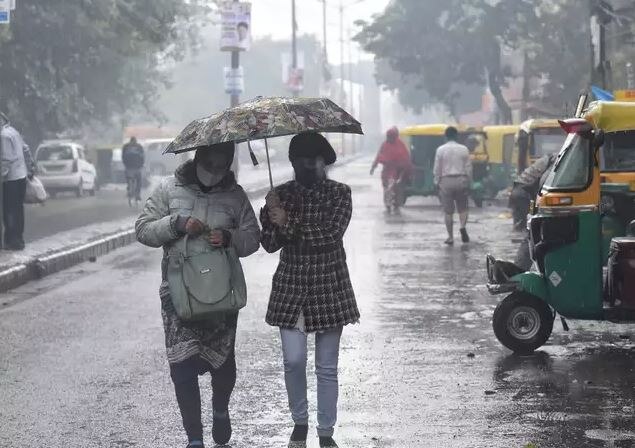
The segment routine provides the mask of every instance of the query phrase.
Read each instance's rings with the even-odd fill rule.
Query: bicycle
[[[131,208],[134,199],[136,207],[138,205],[141,199],[139,194],[140,190],[141,175],[139,170],[138,172],[131,170],[126,174],[127,188],[127,193],[128,203]]]

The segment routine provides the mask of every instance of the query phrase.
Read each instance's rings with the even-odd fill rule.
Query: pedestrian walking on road
[[[122,161],[124,165],[127,182],[127,190],[129,205],[132,205],[132,201],[133,197],[137,201],[141,201],[142,172],[145,162],[145,155],[143,147],[138,143],[137,138],[133,136],[128,143],[125,144],[122,149]]]
[[[136,223],[137,240],[149,247],[164,247],[160,295],[168,362],[190,448],[203,448],[203,431],[198,376],[210,371],[213,391],[213,440],[222,446],[230,440],[232,431],[229,410],[229,403],[236,379],[235,342],[238,312],[222,313],[212,319],[192,323],[183,321],[178,317],[171,299],[167,278],[168,250],[187,234],[190,238],[205,237],[212,247],[233,247],[240,258],[248,256],[259,249],[260,233],[256,216],[244,190],[238,185],[230,168],[234,155],[234,142],[197,150],[194,161],[188,161],[179,167],[173,177],[164,179],[147,201],[143,211]]]
[[[445,216],[445,223],[448,235],[445,244],[454,245],[453,226],[453,216],[456,209],[459,215],[461,239],[463,243],[469,243],[469,238],[466,227],[468,219],[468,202],[470,187],[472,180],[472,164],[469,149],[465,146],[457,142],[458,136],[458,130],[450,125],[445,131],[446,143],[438,148],[436,152],[433,172],[434,182],[437,187]]]
[[[315,333],[315,359],[317,382],[318,432],[320,447],[338,447],[333,438],[337,417],[339,344],[344,325],[358,322],[360,316],[349,276],[343,242],[343,238],[351,218],[352,210],[351,190],[349,186],[327,179],[325,167],[336,162],[336,154],[327,140],[316,132],[307,132],[295,136],[290,142],[289,157],[295,172],[295,179],[276,188],[268,194],[266,206],[262,210],[260,216],[263,229],[261,239],[263,247],[271,254],[281,249],[280,261],[274,279],[266,319],[267,323],[280,328],[286,386],[291,414],[295,424],[288,447],[306,447],[308,427],[307,376],[307,335]]]
[[[0,133],[2,153],[1,153],[3,192],[3,219],[4,231],[3,246],[4,250],[21,251],[26,247],[23,237],[25,221],[24,212],[24,205],[27,177],[32,178],[35,168],[28,148],[19,132],[7,122],[2,127]]]
[[[373,175],[378,165],[382,163],[383,167],[381,178],[384,192],[384,203],[386,211],[389,215],[393,210],[397,215],[404,200],[404,187],[412,175],[413,168],[410,153],[403,142],[399,137],[399,132],[397,127],[393,127],[386,132],[386,140],[382,145],[371,167],[370,174]]]

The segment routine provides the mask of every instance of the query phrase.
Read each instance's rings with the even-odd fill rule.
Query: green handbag
[[[217,316],[221,313],[238,311],[246,305],[247,297],[245,278],[239,258],[233,248],[212,248],[204,238],[192,239],[186,236],[175,243],[169,252],[167,276],[172,302],[179,318],[185,321],[197,321],[211,319]]]

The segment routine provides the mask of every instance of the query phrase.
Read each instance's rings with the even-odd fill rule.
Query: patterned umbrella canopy
[[[173,142],[166,148],[165,153],[180,153],[215,144],[232,141],[237,143],[253,140],[296,134],[306,131],[363,134],[360,123],[331,100],[323,98],[309,98],[259,97],[209,117],[196,120],[189,124]]]

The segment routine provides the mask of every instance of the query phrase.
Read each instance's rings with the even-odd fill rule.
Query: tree
[[[547,78],[549,86],[561,91],[581,83],[570,81],[572,73],[583,79],[585,71],[579,70],[581,62],[589,61],[583,48],[588,45],[588,11],[585,20],[576,21],[586,10],[575,4],[575,0],[395,0],[371,23],[362,23],[363,27],[357,38],[369,52],[374,53],[377,61],[387,61],[391,68],[400,73],[407,79],[417,79],[416,83],[434,99],[448,106],[451,111],[456,110],[460,86],[488,87],[496,102],[503,122],[512,122],[511,109],[502,91],[512,74],[502,63],[502,53],[528,48],[530,76]],[[574,7],[573,15],[567,7]],[[557,95],[559,101],[563,96]]]
[[[199,3],[182,0],[52,0],[44,1],[22,0],[12,16],[12,24],[0,37],[2,52],[0,60],[0,102],[11,119],[32,144],[65,131],[73,131],[94,120],[107,121],[117,114],[122,117],[141,112],[152,113],[157,91],[168,82],[162,67],[165,62],[182,56],[184,46],[192,36],[191,30],[184,26],[184,21],[198,11]]]

